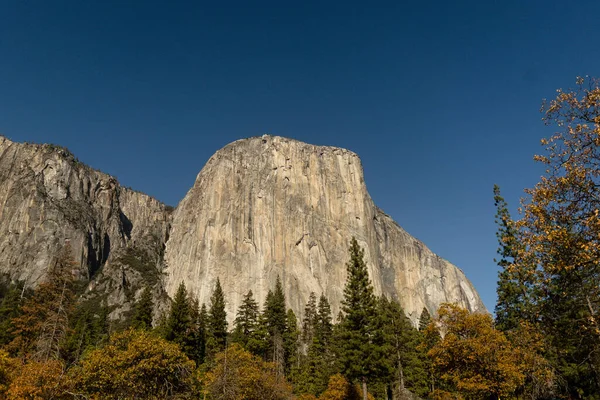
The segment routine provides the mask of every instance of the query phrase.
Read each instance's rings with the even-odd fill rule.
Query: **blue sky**
[[[533,186],[542,172],[531,157],[542,150],[538,140],[554,132],[543,125],[538,109],[542,98],[551,98],[557,88],[573,86],[576,75],[600,75],[600,53],[594,47],[599,34],[600,1],[527,1],[303,2],[0,1],[0,133],[16,141],[51,142],[68,147],[83,162],[118,177],[119,181],[174,206],[181,200],[210,155],[234,139],[271,133],[312,143],[342,147],[355,151],[362,158],[367,186],[376,204],[434,251],[462,268],[474,283],[490,311],[494,308],[497,271],[494,261],[496,246],[492,186],[499,183],[509,204],[515,209],[525,187]]]

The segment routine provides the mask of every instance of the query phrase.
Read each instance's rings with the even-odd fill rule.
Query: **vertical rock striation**
[[[345,283],[349,240],[353,235],[365,249],[365,257],[376,292],[399,300],[412,320],[416,322],[424,306],[434,313],[441,302],[455,302],[473,311],[486,310],[475,289],[459,269],[431,252],[424,244],[412,237],[374,205],[366,189],[360,158],[351,151],[333,147],[315,146],[293,140],[265,135],[261,137],[239,140],[218,151],[207,163],[197,177],[196,182],[174,212],[165,254],[167,292],[172,295],[182,281],[201,302],[208,302],[215,280],[219,278],[226,294],[228,318],[232,321],[244,295],[250,288],[261,302],[279,274],[286,291],[289,306],[300,316],[311,291],[325,294],[331,302],[334,315],[338,313]]]

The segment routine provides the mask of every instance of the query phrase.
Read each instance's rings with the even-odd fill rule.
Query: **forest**
[[[67,246],[49,269],[46,280],[33,290],[4,276],[0,288],[0,399],[34,399],[314,399],[600,399],[600,199],[600,86],[598,80],[578,77],[574,90],[562,91],[542,105],[543,120],[557,131],[542,143],[546,151],[533,159],[545,166],[545,173],[521,201],[518,218],[513,219],[498,186],[494,187],[499,269],[495,315],[469,312],[453,304],[444,304],[432,315],[424,308],[418,326],[413,326],[397,300],[375,296],[362,249],[354,238],[350,239],[342,311],[335,316],[325,295],[312,293],[300,318],[286,307],[286,295],[278,278],[265,299],[256,299],[249,290],[229,327],[225,310],[227,298],[217,280],[209,304],[199,304],[182,282],[167,312],[156,316],[150,287],[143,291],[130,318],[116,322],[108,319],[109,312],[100,301],[85,301],[83,283],[73,275],[76,265]]]

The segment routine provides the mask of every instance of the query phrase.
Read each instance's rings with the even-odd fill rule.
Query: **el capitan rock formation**
[[[35,286],[62,245],[68,240],[80,268],[80,274],[90,280],[87,292],[96,292],[112,309],[114,319],[127,311],[144,286],[151,285],[156,299],[165,299],[165,291],[173,295],[181,281],[203,302],[207,302],[218,276],[226,294],[228,318],[232,320],[244,294],[251,288],[261,302],[279,274],[282,280],[289,305],[300,316],[310,292],[326,293],[336,314],[339,307],[345,281],[348,242],[353,235],[365,249],[365,256],[375,291],[399,300],[414,322],[425,305],[433,313],[441,302],[455,302],[474,311],[486,311],[477,292],[459,269],[434,254],[422,243],[411,236],[373,204],[365,186],[360,158],[350,151],[333,147],[315,146],[289,139],[267,135],[234,142],[216,152],[199,174],[194,185],[172,213],[167,206],[148,196],[123,187],[112,177],[83,165],[64,149],[56,146],[19,143],[0,137],[0,271]]]
[[[377,295],[382,293],[399,300],[412,321],[417,320],[424,306],[433,311],[443,302],[455,302],[473,311],[485,309],[475,289],[459,269],[431,252],[425,245],[408,234],[388,216],[375,206],[366,189],[361,162],[354,152],[334,147],[316,146],[285,138],[265,135],[231,143],[213,155],[199,174],[194,185],[175,210],[165,254],[167,292],[173,295],[181,282],[203,302],[208,302],[217,277],[227,293],[229,319],[233,317],[243,297],[251,287],[256,298],[262,301],[278,275],[282,281],[289,305],[299,316],[311,291],[325,294],[332,304],[333,315],[337,315],[345,283],[349,241],[353,235],[365,250],[365,258]]]

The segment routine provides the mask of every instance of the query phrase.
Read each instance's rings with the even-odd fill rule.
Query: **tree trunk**
[[[368,400],[368,395],[366,379],[363,375],[362,380],[362,386],[363,396],[363,400]]]

